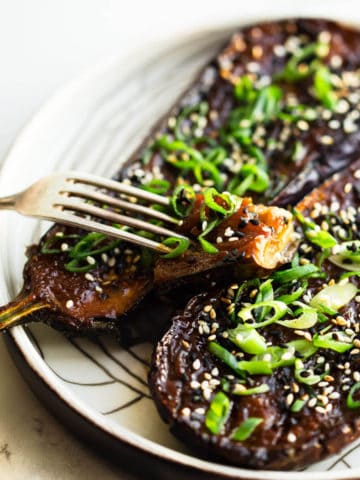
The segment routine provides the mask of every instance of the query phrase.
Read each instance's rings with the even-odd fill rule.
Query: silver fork
[[[123,182],[105,179],[99,176],[71,171],[62,173],[55,173],[41,179],[22,192],[0,199],[0,209],[10,209],[24,215],[52,221],[101,233],[164,253],[168,253],[171,249],[161,243],[127,231],[123,227],[131,227],[165,237],[187,238],[180,234],[162,226],[155,225],[147,221],[107,209],[107,206],[114,207],[124,212],[130,212],[175,225],[180,225],[182,221],[165,213],[137,203],[139,199],[152,204],[168,206],[170,202],[169,198],[140,189]],[[120,228],[99,222],[104,221],[120,224]],[[92,205],[89,201],[100,203],[105,206]],[[111,196],[108,192],[117,193],[117,197]],[[87,217],[78,216],[79,212]]]

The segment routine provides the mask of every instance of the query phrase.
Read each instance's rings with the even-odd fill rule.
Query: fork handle
[[[0,209],[15,209],[16,200],[16,196],[15,195],[11,195],[6,197],[0,198]]]

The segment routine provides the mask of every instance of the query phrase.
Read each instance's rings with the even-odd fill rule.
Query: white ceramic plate
[[[18,364],[34,389],[48,404],[66,422],[76,428],[99,448],[109,445],[110,454],[114,457],[121,455],[130,462],[138,456],[157,474],[157,478],[187,474],[187,478],[227,478],[289,480],[312,479],[354,479],[360,477],[360,442],[350,445],[340,455],[313,466],[305,472],[258,472],[234,468],[200,460],[169,434],[166,425],[162,423],[149,396],[146,380],[151,345],[140,345],[129,350],[123,350],[110,338],[94,342],[83,338],[70,340],[60,333],[42,325],[32,325],[28,328],[16,327],[11,331],[10,346]],[[8,156],[1,173],[0,190],[4,195],[21,189],[39,177],[54,170],[74,169],[108,175],[113,174],[140,142],[156,119],[160,117],[190,82],[193,76],[229,35],[229,31],[206,32],[181,40],[165,48],[161,45],[123,60],[101,68],[73,83],[53,98],[33,119],[19,137]],[[2,212],[2,234],[0,238],[0,258],[3,266],[0,281],[0,302],[5,303],[21,289],[25,246],[36,240],[49,225]]]

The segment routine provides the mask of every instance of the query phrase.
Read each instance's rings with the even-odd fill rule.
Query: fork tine
[[[162,196],[127,184],[123,182],[106,179],[99,176],[88,174],[79,173],[75,171],[70,171],[64,175],[66,181],[69,182],[82,183],[94,186],[98,188],[103,188],[128,195],[143,199],[149,202],[158,203],[158,204],[168,206],[170,201],[168,197]]]
[[[85,213],[94,217],[107,220],[114,223],[118,223],[135,228],[160,235],[173,236],[180,238],[186,238],[186,237],[168,229],[139,219],[126,216],[98,207],[82,202],[74,202],[67,198],[60,198],[54,205],[70,210]]]
[[[103,224],[77,216],[68,212],[62,212],[60,211],[56,213],[56,218],[47,218],[50,220],[54,220],[68,225],[82,228],[100,233],[148,248],[163,253],[169,253],[172,249],[159,242],[132,233],[119,228],[113,227],[109,225]]]
[[[101,203],[121,208],[123,210],[135,212],[149,216],[160,220],[178,225],[180,225],[181,221],[163,212],[135,203],[128,202],[124,200],[107,195],[98,191],[82,188],[73,184],[71,184],[59,193],[69,193],[76,196],[87,199],[94,200]]]

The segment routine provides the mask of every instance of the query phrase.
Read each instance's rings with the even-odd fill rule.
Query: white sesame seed
[[[70,309],[74,307],[74,301],[72,300],[68,300],[66,303],[66,308],[69,309]]]
[[[209,388],[209,381],[207,380],[203,380],[201,383],[201,389],[203,389],[204,390]]]
[[[203,395],[204,399],[209,400],[211,396],[212,392],[212,390],[210,389],[206,389],[204,390],[203,391]]]
[[[328,135],[324,135],[320,137],[320,142],[324,145],[332,145],[334,143],[334,139],[330,136]]]
[[[193,363],[192,365],[194,370],[199,370],[201,366],[201,363],[199,359],[196,359]]]
[[[315,409],[318,413],[325,414],[326,412],[326,411],[323,407],[319,406],[316,406]]]
[[[338,55],[333,55],[330,60],[330,65],[334,68],[336,69],[341,67],[343,62],[342,58]]]
[[[190,408],[186,407],[182,409],[181,412],[182,416],[187,417],[189,417],[191,413],[191,412]]]
[[[297,122],[297,126],[300,130],[304,131],[307,131],[309,128],[309,123],[304,120],[300,120]]]
[[[252,73],[256,73],[260,71],[260,64],[257,62],[248,62],[246,66],[247,70]]]
[[[200,383],[198,381],[194,380],[190,382],[190,387],[193,389],[198,389],[200,387]]]
[[[352,133],[358,130],[358,127],[356,123],[354,123],[352,119],[347,117],[343,122],[343,128],[346,134],[347,133]]]
[[[97,286],[96,284],[95,289],[98,293],[102,293],[103,291],[102,286],[101,288],[98,284]]]
[[[335,130],[336,129],[340,128],[341,125],[339,121],[335,119],[333,119],[329,121],[329,126],[330,128]]]
[[[292,443],[296,442],[297,438],[295,434],[293,432],[290,432],[289,434],[288,432],[287,439],[290,443]]]
[[[314,396],[314,398],[311,398],[308,402],[308,407],[311,408],[315,407],[316,403],[317,405],[317,400]]]
[[[199,407],[194,410],[197,414],[203,415],[204,413],[205,415],[205,409],[203,407]]]
[[[348,102],[344,99],[340,99],[337,103],[335,109],[337,113],[343,113],[341,114],[347,113],[350,107]]]
[[[227,227],[224,233],[224,236],[227,237],[231,237],[234,233],[233,229],[231,227]]]
[[[115,257],[111,257],[108,261],[107,263],[109,267],[114,267],[116,263],[116,259]]]
[[[344,187],[344,193],[346,193],[346,194],[351,192],[352,188],[352,184],[350,183],[346,183]]]
[[[66,243],[62,243],[61,246],[61,251],[65,252],[66,251],[69,249],[69,245]]]
[[[341,394],[340,396],[340,393],[335,391],[335,392],[330,393],[329,395],[329,399],[336,399],[340,398]]]
[[[278,57],[282,57],[286,56],[286,50],[284,46],[280,44],[273,46],[273,48],[274,54]]]
[[[64,232],[58,232],[54,235],[57,237],[63,237],[64,236]]]
[[[294,397],[293,393],[289,393],[286,397],[286,405],[289,406],[293,403],[294,399]]]
[[[219,375],[219,371],[217,367],[214,367],[211,371],[211,375],[213,376],[217,376]]]
[[[85,279],[87,279],[89,281],[93,281],[95,280],[94,276],[90,273],[87,272],[85,275]]]
[[[351,429],[349,425],[344,425],[341,429],[344,434],[347,434],[351,432]]]
[[[94,265],[96,263],[95,259],[91,256],[87,256],[86,258],[86,262],[87,261],[89,265]]]
[[[331,35],[329,31],[324,31],[326,30],[319,32],[318,38],[319,42],[324,43],[329,43],[331,39]]]

